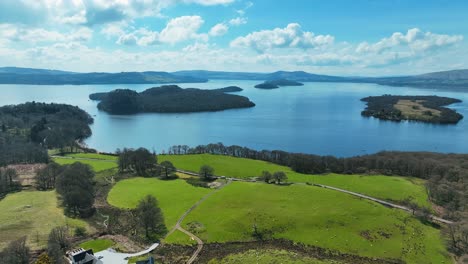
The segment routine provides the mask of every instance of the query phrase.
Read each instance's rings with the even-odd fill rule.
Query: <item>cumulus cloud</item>
[[[209,32],[209,35],[214,36],[221,36],[227,33],[229,28],[228,27],[228,26],[223,23],[219,23],[212,27]]]
[[[237,26],[244,24],[248,23],[247,22],[247,18],[243,17],[236,17],[238,18],[231,19],[229,22],[230,25]]]
[[[56,31],[52,31],[41,28],[32,28],[23,26],[19,26],[11,24],[0,24],[0,37],[10,42],[23,42],[37,44],[35,43],[48,42],[63,42],[70,41],[85,42],[91,39],[93,32],[91,29],[83,27],[77,28],[79,29],[73,31],[66,34]]]
[[[379,54],[393,49],[404,48],[408,48],[415,52],[422,51],[449,46],[454,44],[463,40],[463,36],[459,35],[451,35],[437,34],[429,32],[424,32],[417,28],[413,28],[408,30],[406,34],[399,32],[395,32],[388,38],[384,38],[377,42],[370,44],[367,42],[363,42],[358,45],[355,52],[362,53],[377,53]]]
[[[122,33],[118,39],[117,44],[132,45],[137,44],[141,46],[148,46],[166,43],[167,44],[174,44],[192,39],[203,41],[207,41],[209,39],[207,34],[198,33],[198,31],[205,21],[199,16],[181,16],[170,20],[160,32],[150,30],[145,28],[141,28],[128,33]],[[116,33],[117,29],[109,29],[110,33]]]
[[[179,4],[194,4],[207,6],[220,5],[226,5],[235,1],[233,0],[66,0],[36,0],[32,1],[28,0],[2,0],[0,3],[0,23],[25,24],[34,24],[50,22],[54,22],[70,24],[79,24],[91,26],[129,20],[139,17],[156,16],[160,16],[163,9]]]
[[[276,48],[295,48],[308,49],[331,44],[333,43],[335,37],[328,35],[315,35],[314,33],[302,30],[300,25],[296,23],[291,23],[285,28],[276,28],[272,30],[264,30],[251,33],[246,36],[237,38],[231,42],[231,47],[249,47],[261,53]]]

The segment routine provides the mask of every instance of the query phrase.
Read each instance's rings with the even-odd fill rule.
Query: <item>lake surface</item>
[[[424,151],[468,153],[468,93],[439,91],[411,88],[382,86],[371,84],[321,83],[308,83],[300,87],[285,87],[273,90],[264,90],[253,88],[259,81],[228,81],[216,80],[200,84],[179,84],[184,88],[193,87],[207,89],[211,89],[234,85],[239,86],[245,90],[237,94],[249,97],[257,105],[252,108],[200,113],[178,114],[143,114],[123,116],[110,115],[97,109],[97,103],[88,99],[89,93],[108,91],[119,88],[128,88],[141,91],[155,85],[93,85],[71,86],[0,85],[1,96],[0,105],[21,103],[29,101],[65,103],[79,106],[93,116],[95,121],[92,127],[93,135],[85,141],[87,145],[100,151],[113,152],[118,148],[129,147],[145,147],[158,153],[174,145],[195,145],[221,142],[227,145],[238,145],[258,149],[275,149],[324,155],[349,156],[374,153],[383,150]],[[456,125],[438,125],[413,122],[394,122],[362,117],[360,113],[366,105],[360,99],[367,96],[384,94],[409,95],[435,95],[459,98],[464,102],[450,106],[466,117]]]

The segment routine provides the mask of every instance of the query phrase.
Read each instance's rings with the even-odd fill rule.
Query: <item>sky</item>
[[[464,0],[326,0],[101,0],[0,0],[0,66],[10,66],[55,69],[84,72],[159,71],[201,70],[267,72],[282,70],[346,76],[385,76],[404,75],[456,69],[468,68],[468,1]]]

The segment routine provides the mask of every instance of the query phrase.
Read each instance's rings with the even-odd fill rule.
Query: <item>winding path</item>
[[[226,184],[220,187],[214,191],[207,194],[198,201],[190,208],[186,211],[184,213],[178,220],[176,224],[166,236],[165,238],[169,237],[175,230],[178,230],[184,233],[197,242],[197,248],[190,258],[186,263],[188,264],[192,264],[196,259],[203,248],[204,243],[203,242],[200,238],[195,235],[182,227],[181,224],[187,215],[190,213],[204,201],[212,195],[231,183],[229,180]]]

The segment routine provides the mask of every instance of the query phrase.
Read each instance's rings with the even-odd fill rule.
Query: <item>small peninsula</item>
[[[368,117],[373,117],[385,120],[397,121],[408,120],[425,122],[429,123],[446,124],[457,124],[463,117],[462,115],[451,109],[444,107],[451,104],[461,102],[461,100],[452,98],[435,96],[406,96],[384,95],[382,96],[372,96],[360,99],[362,101],[367,102],[367,106],[365,110],[361,112],[362,115]]]
[[[263,83],[256,85],[255,84],[255,88],[264,89],[275,89],[284,86],[303,86],[304,84],[299,82],[285,79],[276,79],[278,80],[274,80],[266,81]]]
[[[246,97],[237,95],[227,94],[224,92],[238,91],[238,86],[236,89],[229,87],[212,90],[205,90],[193,88],[183,89],[176,85],[167,85],[163,86],[150,88],[140,93],[129,89],[119,89],[105,93],[95,93],[88,96],[92,100],[99,100],[98,109],[113,114],[120,115],[142,113],[183,113],[213,111],[219,111],[228,109],[245,108],[256,106]]]

